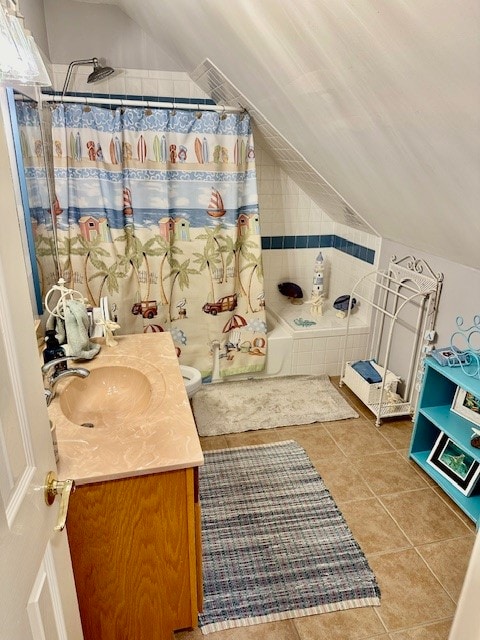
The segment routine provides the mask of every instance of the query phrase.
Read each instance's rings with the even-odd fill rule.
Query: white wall
[[[444,346],[449,344],[451,335],[456,329],[456,316],[463,316],[466,325],[471,326],[474,316],[480,314],[480,269],[474,269],[400,244],[384,240],[380,254],[380,264],[382,268],[387,265],[392,254],[398,257],[409,255],[426,260],[433,270],[445,274],[436,323],[438,337],[437,346]]]
[[[143,28],[161,39],[162,45],[190,73],[208,57],[235,86],[380,235],[475,268],[478,258],[480,180],[479,131],[480,73],[479,0],[427,0],[336,2],[329,0],[230,1],[220,0],[159,2],[155,0],[116,0]]]
[[[480,592],[480,536],[477,531],[476,538],[457,608],[448,640],[480,640],[480,609],[478,605],[478,595]]]
[[[48,59],[50,54],[49,50],[44,9],[44,5],[42,0],[20,0],[19,5],[20,10],[25,19],[25,25],[32,33],[38,47],[42,50],[43,53]]]
[[[380,268],[386,268],[392,255],[400,258],[410,255],[426,261],[435,273],[444,273],[444,278],[436,322],[437,339],[435,343],[437,347],[449,346],[452,334],[457,330],[456,320],[457,316],[462,316],[466,327],[472,326],[474,316],[480,314],[480,271],[400,244],[385,240],[382,243],[380,255]],[[399,375],[403,375],[408,368],[408,364],[405,358],[406,350],[401,345],[397,345],[392,354],[391,368]],[[480,348],[480,344],[477,339],[476,348]]]
[[[182,65],[178,64],[162,46],[161,38],[157,38],[154,31],[149,35],[139,25],[116,6],[97,4],[85,4],[71,0],[44,0],[51,63],[66,64],[74,60],[96,57],[107,60],[110,66],[122,68],[134,68],[148,70],[184,71]],[[27,1],[40,3],[40,0],[29,0]]]

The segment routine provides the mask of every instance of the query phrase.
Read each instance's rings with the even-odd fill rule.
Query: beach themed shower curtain
[[[91,306],[98,306],[101,297],[107,296],[111,311],[121,328],[117,333],[170,331],[182,363],[198,368],[206,378],[212,372],[214,348],[220,344],[220,374],[224,376],[262,370],[266,354],[266,329],[260,235],[253,141],[248,114],[133,108],[109,109],[76,104],[55,106],[52,115],[56,198],[55,209],[62,275],[70,286],[82,292]]]

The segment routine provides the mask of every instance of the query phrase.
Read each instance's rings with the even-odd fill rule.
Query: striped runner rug
[[[204,609],[198,621],[203,634],[224,629],[332,611],[380,604],[380,591],[374,575],[331,495],[302,447],[292,440],[270,444],[204,452],[205,464],[200,470],[200,494],[202,510]]]

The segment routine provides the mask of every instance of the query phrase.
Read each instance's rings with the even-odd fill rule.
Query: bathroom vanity
[[[92,371],[87,379],[69,379],[59,384],[58,394],[49,407],[50,417],[56,427],[60,459],[58,471],[61,478],[74,478],[77,487],[70,499],[67,521],[67,530],[85,640],[152,640],[171,638],[174,630],[197,626],[197,617],[202,605],[200,505],[198,495],[198,467],[203,464],[203,456],[171,336],[166,333],[119,336],[116,348],[103,346],[100,355],[85,365]]]

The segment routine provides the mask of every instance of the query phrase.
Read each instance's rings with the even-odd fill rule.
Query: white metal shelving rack
[[[429,342],[426,337],[427,332],[434,330],[436,316],[443,279],[443,274],[436,274],[424,260],[408,256],[401,259],[392,256],[387,269],[373,271],[361,278],[353,287],[351,297],[370,306],[372,311],[372,330],[368,360],[373,360],[378,364],[380,359],[384,361],[380,368],[382,373],[382,382],[378,384],[378,393],[372,394],[365,390],[368,385],[362,377],[354,371],[346,360],[346,352],[349,336],[351,308],[348,313],[343,355],[342,375],[340,385],[346,384],[364,402],[377,418],[375,425],[379,426],[382,418],[409,415],[413,414],[418,396],[425,345]],[[395,329],[402,325],[411,337],[408,344],[402,345],[409,353],[408,375],[402,382],[402,395],[393,394],[386,383],[395,375],[390,373],[389,365]]]

